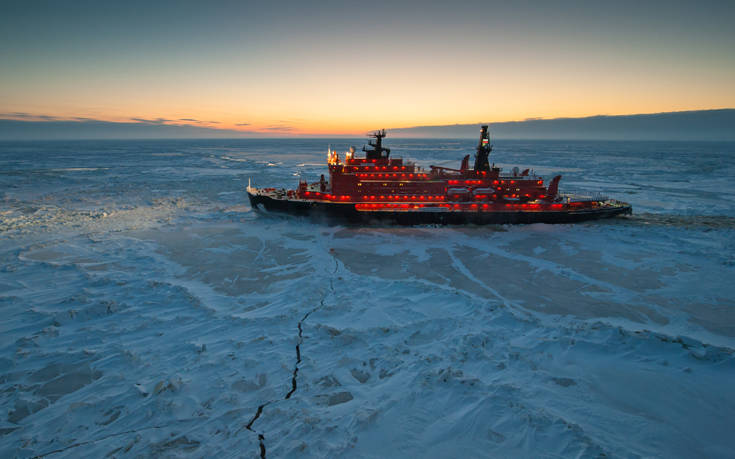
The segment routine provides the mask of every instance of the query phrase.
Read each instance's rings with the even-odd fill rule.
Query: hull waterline
[[[248,196],[253,209],[263,211],[310,217],[318,220],[345,223],[389,223],[403,225],[437,224],[446,225],[475,224],[495,224],[572,223],[613,217],[632,213],[631,205],[614,201],[608,206],[589,209],[536,211],[511,210],[507,211],[431,211],[423,210],[401,211],[381,210],[377,211],[357,210],[354,203],[332,203],[302,200],[279,199],[248,191]]]

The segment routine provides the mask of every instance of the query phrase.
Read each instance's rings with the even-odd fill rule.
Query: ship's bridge
[[[356,158],[354,155],[354,148],[350,148],[352,149],[344,154],[344,161],[341,160],[341,155],[337,152],[330,149],[328,153],[327,161],[330,166],[343,165],[343,166],[370,167],[376,166],[389,167],[399,167],[403,165],[403,161],[402,158],[394,158],[392,159],[388,157],[372,158]]]

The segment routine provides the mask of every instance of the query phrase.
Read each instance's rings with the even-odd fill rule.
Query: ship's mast
[[[477,148],[475,157],[474,170],[477,171],[489,171],[490,167],[488,159],[489,155],[492,150],[492,145],[490,145],[489,140],[488,126],[484,124],[481,128],[481,133],[479,142]]]
[[[390,149],[382,147],[382,139],[386,137],[386,133],[385,129],[384,129],[368,134],[371,137],[375,139],[375,141],[368,141],[369,145],[374,148],[370,150],[365,147],[364,146],[362,150],[366,152],[366,159],[370,160],[375,159],[388,158],[390,154]],[[383,156],[383,152],[385,152],[385,156]]]

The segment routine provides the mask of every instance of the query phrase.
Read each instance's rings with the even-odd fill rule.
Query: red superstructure
[[[529,169],[509,175],[501,175],[501,169],[488,164],[487,159],[492,148],[489,144],[487,126],[483,126],[474,168],[469,167],[469,154],[464,158],[459,169],[431,166],[428,171],[411,162],[404,163],[403,158],[390,158],[390,150],[382,147],[382,140],[386,135],[384,130],[370,134],[376,141],[369,143],[374,149],[366,150],[365,158],[356,158],[353,151],[346,153],[343,161],[337,152],[328,152],[329,180],[312,184],[301,182],[296,194],[303,199],[356,203],[359,209],[398,209],[422,207],[439,207],[470,210],[503,208],[524,209],[540,208],[544,204],[551,205],[557,195],[560,176],[555,177],[547,189],[541,176],[529,175]]]
[[[328,151],[328,180],[323,174],[319,182],[300,181],[297,190],[260,189],[249,187],[248,191],[252,205],[263,204],[267,209],[288,211],[295,213],[308,213],[311,208],[337,216],[343,215],[354,219],[355,213],[383,218],[388,214],[407,213],[415,215],[415,219],[401,218],[405,223],[420,222],[459,223],[464,222],[489,223],[493,222],[574,221],[631,212],[629,205],[601,197],[560,196],[558,187],[561,176],[555,176],[546,187],[544,180],[527,169],[522,171],[515,167],[511,174],[503,174],[501,168],[491,165],[488,160],[492,147],[489,142],[488,127],[482,126],[480,140],[476,150],[473,167],[469,167],[470,155],[464,157],[458,169],[432,166],[427,170],[403,159],[390,157],[390,149],[383,147],[382,140],[386,135],[385,129],[371,134],[370,149],[364,147],[365,157],[357,158],[353,147],[341,157],[336,151]],[[519,214],[538,214],[534,216],[519,216]]]

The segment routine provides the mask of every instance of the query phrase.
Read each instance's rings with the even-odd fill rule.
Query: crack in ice
[[[284,396],[283,400],[289,400],[297,389],[297,381],[300,365],[302,361],[301,354],[301,346],[303,343],[303,325],[310,315],[324,306],[326,298],[334,292],[333,276],[337,273],[339,266],[338,262],[335,258],[335,266],[332,272],[332,278],[329,279],[329,290],[324,293],[321,298],[319,304],[304,314],[297,324],[298,335],[297,336],[297,343],[295,347],[296,355],[296,360],[291,380],[292,386],[289,392]],[[261,459],[266,459],[266,450],[264,433],[258,431],[253,428],[253,424],[259,419],[267,405],[277,402],[279,400],[271,400],[263,404],[259,405],[255,414],[244,428],[258,435],[260,454]]]

